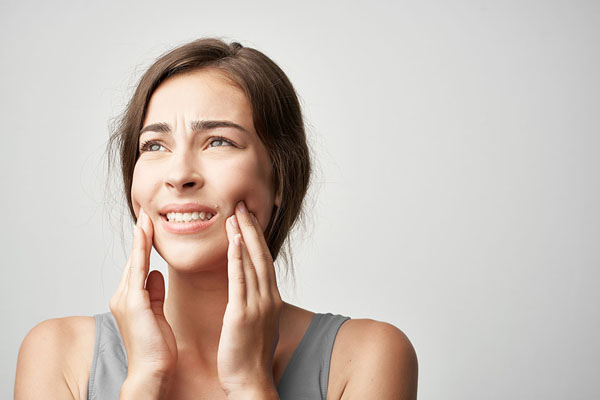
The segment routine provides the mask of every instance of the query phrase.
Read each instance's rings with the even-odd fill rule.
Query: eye
[[[221,136],[217,136],[219,137],[212,137],[210,143],[209,142],[209,147],[221,147],[222,145],[229,146],[234,146],[234,144],[229,140]],[[214,146],[212,145],[216,143],[218,144]]]
[[[156,147],[154,151],[150,149],[154,146],[164,147],[161,144],[155,141],[151,140],[150,140],[142,143],[140,147],[140,152],[150,151],[151,152],[157,151]]]

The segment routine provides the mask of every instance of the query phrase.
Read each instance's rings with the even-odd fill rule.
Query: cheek
[[[138,215],[140,206],[148,205],[152,196],[151,194],[152,184],[151,178],[152,174],[147,168],[138,168],[139,164],[136,164],[133,173],[131,191],[131,198],[134,209]]]
[[[239,200],[244,200],[247,204],[248,208],[258,216],[265,214],[265,207],[272,207],[272,196],[270,186],[268,183],[269,178],[259,163],[254,160],[250,163],[247,159],[246,162],[233,163],[225,170],[219,183],[221,191],[226,198],[233,203],[232,208],[236,205]]]
[[[227,192],[227,197],[232,202],[231,207],[232,213],[238,201],[244,200],[248,208],[257,218],[263,231],[265,230],[273,212],[274,198],[268,176],[261,164],[254,162],[255,163],[240,165],[235,168],[231,168],[227,174],[226,182],[222,182],[228,186],[223,189],[223,193]]]

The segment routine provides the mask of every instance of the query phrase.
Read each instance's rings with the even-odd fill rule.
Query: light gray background
[[[123,243],[120,236],[120,203],[104,195],[108,122],[121,111],[142,71],[162,52],[197,37],[214,34],[262,50],[284,68],[301,97],[318,171],[311,191],[312,225],[296,235],[297,289],[281,288],[285,300],[317,312],[329,312],[390,322],[408,334],[418,354],[420,368],[419,399],[599,399],[600,218],[599,137],[600,85],[600,3],[593,1],[438,1],[364,3],[360,2],[173,2],[3,1],[0,6],[0,108],[2,115],[2,211],[1,245],[3,326],[0,359],[0,397],[12,397],[17,355],[22,339],[35,324],[50,318],[106,312],[129,249],[131,225],[126,223]],[[165,265],[155,252],[151,264],[166,274]]]

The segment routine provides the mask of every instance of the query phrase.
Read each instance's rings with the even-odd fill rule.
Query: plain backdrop
[[[165,51],[201,36],[216,36],[259,49],[272,58],[288,74],[301,99],[316,169],[310,193],[310,224],[294,233],[296,286],[281,282],[284,300],[316,312],[328,312],[389,322],[406,332],[419,355],[419,399],[600,399],[600,287],[600,72],[600,3],[593,1],[419,1],[381,2],[331,1],[301,2],[111,1],[1,1],[0,6],[0,75],[2,218],[0,243],[2,328],[0,350],[0,398],[12,397],[18,349],[30,328],[45,319],[107,312],[129,250],[132,228],[117,192],[106,189],[106,146],[111,122],[122,110],[142,72]],[[154,252],[151,265],[166,274],[166,265]]]

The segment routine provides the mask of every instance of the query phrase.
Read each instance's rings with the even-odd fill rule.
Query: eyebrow
[[[242,126],[230,121],[224,120],[195,120],[190,122],[190,130],[194,132],[200,132],[218,128],[226,127],[233,128],[240,130],[248,134],[249,132]],[[167,123],[162,122],[160,123],[155,123],[145,126],[139,133],[140,137],[144,132],[151,131],[159,133],[167,134],[171,134],[172,131],[171,126]]]

